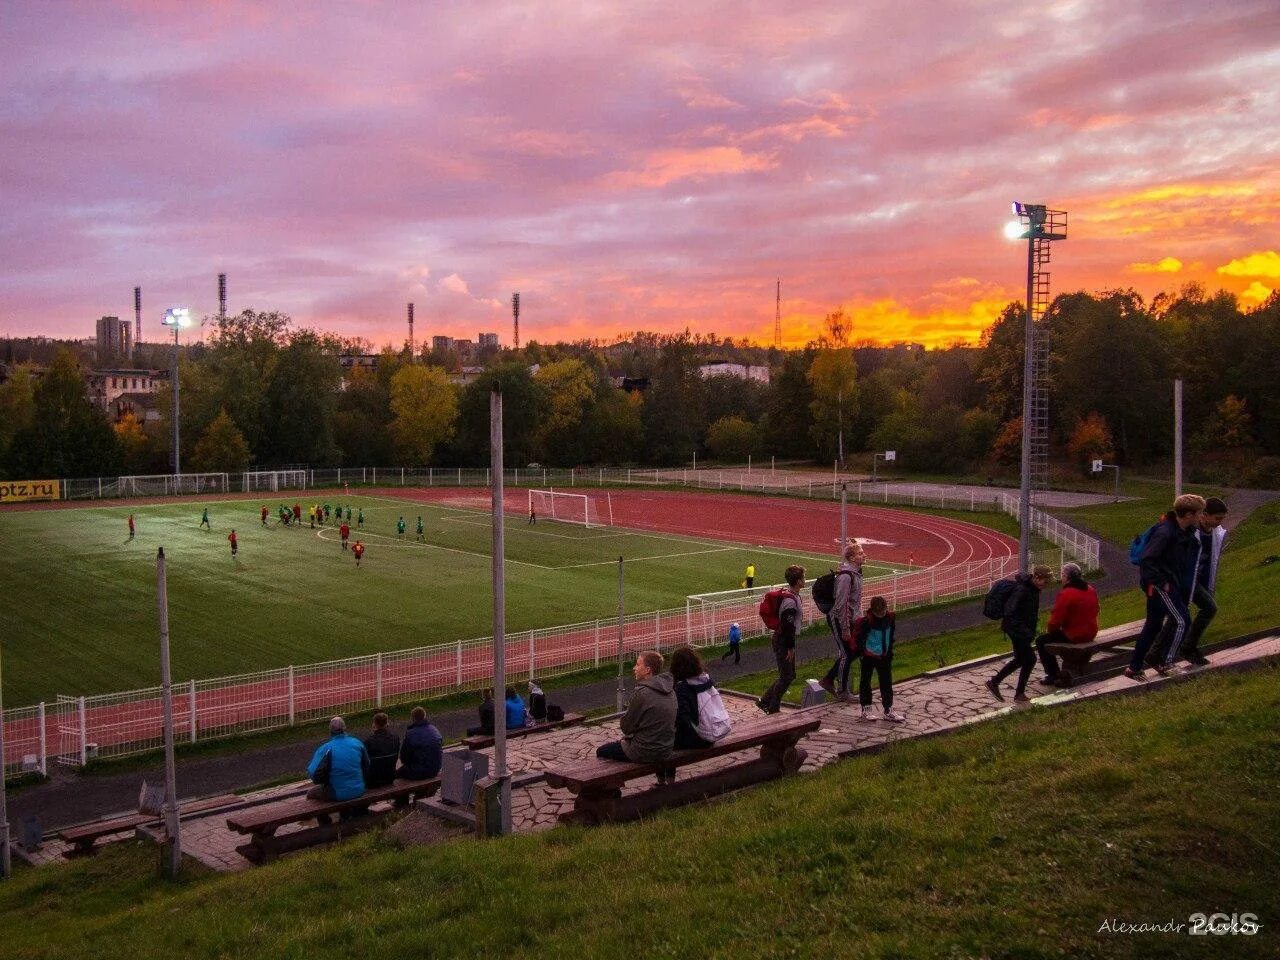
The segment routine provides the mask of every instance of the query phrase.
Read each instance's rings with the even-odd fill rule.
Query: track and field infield
[[[6,578],[5,703],[16,706],[54,697],[136,688],[157,682],[154,553],[163,544],[169,559],[174,680],[220,676],[482,636],[490,633],[490,528],[482,490],[396,488],[352,493],[307,491],[302,529],[278,527],[273,510],[286,500],[243,497],[0,512],[11,575]],[[681,605],[686,594],[737,588],[749,562],[757,566],[757,583],[777,582],[785,565],[798,561],[815,571],[833,563],[839,529],[838,505],[784,499],[626,489],[609,491],[616,527],[589,528],[540,520],[535,527],[524,522],[525,491],[511,489],[507,524],[508,630],[517,631],[612,616],[616,611],[616,558],[626,556],[626,599],[629,613]],[[850,532],[869,541],[873,575],[912,564],[956,563],[1012,550],[1012,540],[974,524],[894,510],[850,506]],[[334,523],[313,531],[307,525],[306,508],[317,501],[365,511],[366,525],[352,530],[369,548],[361,570],[341,548]],[[234,526],[241,543],[234,560],[225,537]],[[198,526],[204,505],[209,505],[212,531]],[[127,538],[126,517],[134,513],[138,536]],[[266,529],[258,521],[263,502],[271,509]],[[423,516],[424,539],[416,539],[417,515]],[[405,536],[396,534],[396,519],[405,515]]]

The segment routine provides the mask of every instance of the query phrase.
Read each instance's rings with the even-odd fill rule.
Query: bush
[[[721,417],[711,425],[707,433],[706,444],[713,458],[723,462],[741,462],[757,452],[759,441],[757,430],[751,423],[738,416]]]
[[[1274,456],[1264,456],[1256,459],[1251,468],[1245,476],[1245,482],[1247,486],[1264,489],[1280,489],[1280,457]]]

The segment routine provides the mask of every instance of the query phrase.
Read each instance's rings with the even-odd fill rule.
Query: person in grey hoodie
[[[864,549],[860,543],[853,541],[846,546],[843,553],[843,561],[836,573],[832,608],[826,616],[835,646],[836,658],[832,666],[819,683],[827,692],[842,701],[849,699],[849,674],[855,645],[852,637],[853,626],[862,616],[863,565],[866,557]]]
[[[623,739],[605,743],[597,749],[596,756],[605,759],[646,763],[660,763],[668,759],[673,751],[677,708],[672,674],[663,671],[664,663],[662,655],[654,651],[645,651],[638,655],[633,671],[636,686],[626,712],[619,723]]]

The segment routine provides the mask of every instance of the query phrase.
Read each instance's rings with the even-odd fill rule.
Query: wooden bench
[[[663,766],[672,769],[759,746],[759,757],[739,762],[730,767],[623,797],[622,786],[631,780],[658,773],[656,764],[593,759],[573,766],[548,769],[544,778],[550,786],[566,788],[576,796],[574,810],[561,818],[587,823],[633,819],[660,808],[693,802],[734,789],[795,773],[807,755],[796,743],[819,728],[820,719],[807,710],[782,713],[736,727],[728,736],[707,749],[676,751]]]
[[[149,813],[138,813],[63,829],[56,836],[72,846],[63,853],[66,858],[89,855],[97,852],[96,841],[111,835],[135,830],[139,827],[156,827],[162,825],[163,817]],[[237,803],[241,798],[235,795],[220,795],[178,805],[180,818]]]
[[[284,853],[348,836],[374,825],[390,812],[373,813],[368,810],[370,805],[383,802],[407,802],[410,798],[421,799],[432,795],[439,789],[439,777],[426,780],[396,781],[391,785],[366,790],[361,796],[343,801],[325,801],[294,797],[234,813],[226,821],[230,830],[251,836],[249,842],[235,849],[253,863],[262,863]],[[317,820],[316,826],[276,837],[276,831],[283,826]],[[349,815],[335,823],[330,818],[344,814]]]
[[[566,713],[561,721],[548,721],[514,729],[508,729],[506,735],[508,740],[559,728],[568,727],[582,724],[585,720],[585,715],[578,713]],[[494,746],[495,740],[494,735],[476,735],[462,738],[461,743],[471,749],[483,749]]]
[[[1094,655],[1136,641],[1141,630],[1143,621],[1134,621],[1100,630],[1094,641],[1087,643],[1070,643],[1058,642],[1045,644],[1046,651],[1060,658],[1062,670],[1061,686],[1070,687],[1077,678],[1087,675],[1090,671],[1090,661]],[[1094,668],[1100,668],[1098,664],[1094,664]]]

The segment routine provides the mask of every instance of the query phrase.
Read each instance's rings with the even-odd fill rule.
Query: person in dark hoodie
[[[468,736],[490,736],[494,735],[495,719],[495,707],[491,689],[485,689],[482,701],[478,708],[479,726],[466,729]]]
[[[409,724],[400,747],[399,755],[401,764],[397,777],[406,780],[419,780],[433,778],[439,773],[442,763],[442,737],[439,731],[427,718],[424,708],[418,705],[412,710]]]
[[[856,621],[853,628],[855,645],[861,654],[861,671],[859,693],[862,721],[873,721],[877,719],[871,708],[872,701],[871,678],[874,672],[878,677],[884,717],[889,722],[905,722],[903,713],[893,710],[892,661],[897,619],[883,596],[875,596],[870,602],[867,614]]]
[[[1069,686],[1071,679],[1069,673],[1060,668],[1056,657],[1045,649],[1048,643],[1089,643],[1096,638],[1098,631],[1099,599],[1093,587],[1085,581],[1080,566],[1072,561],[1061,567],[1062,587],[1057,596],[1044,634],[1036,639],[1036,649],[1046,675],[1038,682],[1046,686]]]
[[[1206,507],[1206,499],[1194,494],[1184,494],[1175,500],[1173,507],[1151,530],[1139,558],[1140,586],[1146,596],[1146,620],[1134,649],[1130,665],[1123,672],[1127,678],[1145,681],[1144,661],[1153,643],[1159,636],[1167,620],[1171,622],[1173,633],[1163,662],[1156,665],[1157,673],[1168,673],[1179,654],[1190,620],[1188,605],[1194,593],[1201,546],[1197,530],[1198,522]]]
[[[1018,574],[1015,578],[1015,586],[1006,599],[1001,625],[1003,631],[1011,641],[1014,655],[985,685],[997,700],[1005,700],[998,685],[1017,669],[1019,673],[1014,698],[1015,702],[1027,702],[1026,686],[1036,662],[1034,647],[1039,611],[1040,594],[1042,589],[1054,580],[1049,566],[1038,565],[1034,567],[1030,575]]]
[[[1208,497],[1205,510],[1197,524],[1197,534],[1200,539],[1200,555],[1191,600],[1197,608],[1197,612],[1187,631],[1181,650],[1181,656],[1195,666],[1204,666],[1210,662],[1200,650],[1199,643],[1205,631],[1216,615],[1218,609],[1215,598],[1218,568],[1226,535],[1223,525],[1227,512],[1227,505],[1219,497]],[[1154,644],[1146,659],[1149,665],[1156,666],[1167,656],[1173,636],[1172,621],[1166,621],[1158,643]]]
[[[636,686],[626,712],[620,722],[622,739],[602,744],[596,751],[597,758],[644,763],[661,763],[669,758],[674,746],[677,706],[674,694],[674,681],[670,673],[663,672],[664,662],[662,655],[653,650],[639,653],[633,669]]]
[[[370,767],[366,779],[366,789],[390,785],[395,780],[397,759],[400,749],[400,739],[388,727],[388,717],[384,712],[377,712],[373,718],[373,732],[363,741],[370,758]]]
[[[672,651],[671,670],[677,707],[674,748],[678,750],[709,748],[727,733],[731,724],[715,687],[705,668],[700,656],[692,646],[683,645]],[[706,703],[700,711],[700,699]]]
[[[795,658],[796,637],[803,624],[803,606],[799,591],[805,586],[805,567],[798,565],[787,566],[784,576],[787,584],[787,591],[778,604],[779,627],[772,632],[771,644],[777,665],[778,677],[757,702],[757,707],[767,714],[775,714],[781,711],[781,702],[796,675]]]

